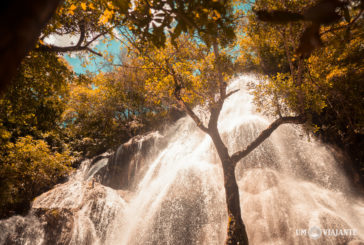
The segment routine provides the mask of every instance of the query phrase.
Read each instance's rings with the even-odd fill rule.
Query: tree
[[[21,0],[16,0],[18,1],[5,2],[1,4],[0,31],[1,35],[0,40],[0,50],[2,50],[0,57],[0,92],[9,84],[17,69],[23,59],[26,55],[35,45],[39,36],[41,31],[54,13],[58,5],[62,1],[58,0],[37,0],[33,1]]]
[[[38,138],[42,138],[42,133],[60,130],[60,118],[62,113],[65,108],[65,101],[67,98],[69,90],[69,83],[72,82],[73,76],[63,59],[57,57],[53,54],[43,54],[31,53],[22,63],[22,65],[12,83],[9,87],[6,94],[0,95],[0,126],[11,134],[10,141],[15,142],[16,138],[31,135]]]
[[[63,59],[48,53],[30,53],[24,60],[6,93],[0,95],[0,170],[1,218],[5,217],[14,211],[19,212],[25,212],[29,207],[30,200],[45,191],[64,177],[69,171],[69,165],[73,159],[65,142],[65,135],[62,131],[62,125],[61,116],[65,108],[69,90],[69,85],[73,79],[73,75],[65,63]]]
[[[118,27],[128,28],[134,33],[145,39],[151,40],[158,46],[163,46],[166,39],[166,32],[171,33],[174,38],[179,36],[182,32],[193,32],[197,30],[206,33],[213,31],[212,21],[216,22],[228,38],[234,35],[231,26],[233,19],[230,11],[226,6],[230,5],[230,1],[210,1],[206,0],[180,1],[171,0],[165,1],[142,1],[116,0],[81,1],[69,0],[64,1],[56,0],[49,1],[39,0],[30,2],[19,0],[4,5],[0,30],[3,34],[0,48],[7,51],[0,56],[1,71],[0,69],[0,92],[10,82],[22,60],[30,50],[63,53],[63,52],[86,51],[97,55],[102,55],[91,48],[91,44],[100,37],[107,35],[113,36],[113,28]],[[79,36],[78,42],[65,47],[43,42],[46,38],[52,35],[68,35]]]
[[[0,205],[1,209],[0,213],[0,217],[3,218],[9,215],[9,211],[24,212],[28,210],[30,201],[35,197],[45,191],[68,175],[71,170],[70,166],[72,161],[67,150],[61,153],[52,151],[47,143],[43,140],[36,140],[30,136],[18,138],[17,143],[8,143],[6,147],[8,148],[7,155],[1,158],[0,179],[1,188],[0,193],[1,198]]]
[[[320,25],[319,31],[320,41],[325,46],[309,50],[309,54],[303,55],[296,53],[302,43],[302,38],[311,22],[283,22],[279,23],[268,21],[262,22],[252,11],[249,15],[249,23],[245,26],[246,36],[240,40],[241,46],[245,47],[249,46],[239,59],[244,63],[256,68],[268,76],[262,83],[254,87],[255,91],[255,100],[259,107],[271,114],[276,115],[285,110],[292,110],[297,113],[304,112],[308,117],[308,129],[327,142],[336,145],[345,150],[351,156],[358,174],[355,178],[358,183],[359,174],[364,181],[363,123],[364,117],[362,109],[363,79],[363,51],[359,44],[363,42],[363,23],[361,1],[350,1],[341,10],[340,18],[328,25]],[[255,11],[263,10],[269,13],[280,11],[296,13],[306,9],[311,9],[317,2],[299,1],[282,2],[262,0],[255,3]],[[277,108],[278,101],[281,106]]]
[[[143,68],[150,71],[146,85],[150,93],[150,99],[160,101],[166,103],[173,97],[174,103],[187,113],[201,130],[210,136],[219,156],[222,165],[224,176],[224,183],[228,217],[228,226],[226,244],[248,244],[248,239],[245,227],[241,215],[239,191],[235,176],[235,167],[238,162],[252,151],[271,135],[271,133],[281,125],[287,123],[302,123],[306,120],[304,115],[294,116],[282,116],[277,119],[243,150],[230,154],[220,134],[217,126],[220,113],[225,100],[237,91],[227,91],[227,83],[230,79],[233,71],[233,64],[232,59],[226,50],[221,51],[219,46],[218,39],[209,38],[212,42],[212,49],[200,40],[187,35],[183,35],[172,44],[166,44],[166,47],[162,49],[156,49],[150,44],[145,44],[141,46],[129,39],[135,48],[133,52],[137,52],[143,61]],[[202,120],[191,108],[197,104],[204,105],[210,115],[207,121]],[[156,68],[160,72],[154,72]]]
[[[84,156],[91,157],[106,151],[117,147],[123,142],[138,134],[143,133],[155,126],[157,120],[160,121],[167,117],[167,110],[157,103],[150,101],[146,101],[145,96],[148,92],[145,87],[145,75],[143,71],[138,69],[139,66],[137,58],[131,58],[128,60],[123,60],[123,66],[116,69],[112,72],[102,73],[94,77],[83,78],[84,81],[72,86],[69,100],[65,111],[63,115],[63,119],[66,124],[71,146],[74,151],[79,152]]]
[[[228,1],[209,2],[205,0],[195,1],[157,1],[152,2],[121,0],[77,1],[73,0],[59,1],[34,1],[30,3],[20,0],[5,4],[7,11],[3,16],[0,30],[4,33],[0,48],[6,51],[0,57],[0,63],[4,64],[0,70],[1,88],[8,84],[6,94],[3,89],[0,99],[1,109],[0,123],[1,159],[0,167],[3,171],[8,164],[4,161],[12,153],[8,146],[14,144],[24,137],[30,137],[35,140],[44,140],[52,153],[65,154],[68,145],[73,146],[72,155],[87,155],[86,146],[91,146],[89,154],[97,154],[102,148],[94,144],[108,142],[104,147],[113,147],[118,143],[112,135],[123,135],[122,140],[149,128],[160,116],[168,118],[167,111],[156,103],[145,103],[142,95],[145,91],[135,78],[135,71],[125,67],[125,60],[121,69],[127,79],[121,78],[110,74],[104,77],[100,76],[94,80],[97,87],[86,87],[91,85],[75,85],[77,80],[59,55],[68,52],[88,52],[94,55],[102,55],[92,47],[102,37],[113,38],[116,28],[136,34],[143,39],[150,39],[156,46],[163,46],[163,36],[173,33],[176,38],[183,32],[192,32],[196,30],[196,22],[207,31],[211,29],[211,24],[216,23],[231,36],[229,19],[231,12],[223,10],[225,6],[230,5]],[[65,36],[70,39],[77,38],[75,42],[65,46],[49,41],[56,36]],[[92,127],[105,125],[99,133],[93,132]],[[86,106],[89,102],[95,111],[88,111]],[[69,100],[69,89],[73,89],[70,102]],[[204,7],[191,11],[199,4]],[[136,58],[131,65],[138,65]],[[56,12],[47,24],[52,12]],[[91,103],[87,99],[96,99]],[[79,147],[76,143],[83,143]],[[115,140],[106,141],[111,138]]]

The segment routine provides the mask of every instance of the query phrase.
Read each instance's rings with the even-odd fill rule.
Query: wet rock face
[[[28,241],[39,241],[39,237],[43,235],[42,231],[44,230],[38,228],[41,226],[35,222],[35,224],[36,228],[33,230],[29,230],[27,223],[21,218],[17,219],[16,219],[12,227],[0,227],[0,232],[6,235],[5,236],[4,238],[0,239],[0,244],[9,245],[15,245],[22,244]]]
[[[145,157],[150,154],[157,149],[157,144],[159,147],[167,142],[161,140],[158,133],[152,133],[147,135],[141,136],[137,136],[133,138],[126,143],[120,146],[114,154],[110,156],[107,165],[98,172],[95,177],[101,184],[115,189],[128,189],[133,187],[133,180],[135,175],[143,166],[143,162],[145,161]]]
[[[0,238],[0,244],[9,245],[32,244],[56,245],[69,244],[71,240],[74,227],[74,213],[72,210],[61,208],[37,208],[32,210],[30,214],[25,217],[19,216],[15,216],[11,218],[13,222],[4,223],[0,226],[0,230],[5,236]]]
[[[71,240],[72,232],[74,224],[74,214],[71,210],[62,208],[47,209],[45,208],[39,208],[34,210],[34,215],[38,217],[40,221],[44,226],[44,232],[45,230],[44,239],[44,244],[55,244],[53,245],[69,244],[70,240]]]

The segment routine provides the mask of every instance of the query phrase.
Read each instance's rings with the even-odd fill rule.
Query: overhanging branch
[[[66,52],[83,51],[88,51],[96,55],[101,56],[102,56],[102,54],[93,50],[87,46],[72,46],[62,47],[51,45],[40,45],[39,47],[34,50],[45,52],[53,52],[62,53]]]
[[[68,52],[83,51],[87,51],[99,56],[102,56],[102,54],[94,50],[89,47],[91,43],[95,41],[100,37],[107,34],[109,30],[102,32],[95,36],[90,40],[86,42],[86,31],[85,26],[82,22],[79,24],[80,30],[80,36],[78,41],[76,45],[63,47],[52,45],[45,45],[41,44],[38,48],[34,49],[38,51],[49,52],[56,52],[61,53]],[[82,43],[86,43],[83,46]]]
[[[295,117],[282,117],[277,119],[272,123],[269,126],[269,127],[262,131],[258,137],[252,142],[243,150],[235,153],[231,156],[231,158],[234,164],[235,164],[240,160],[246,156],[256,148],[276,130],[280,125],[289,123],[298,124],[303,124],[306,120],[304,116],[297,116]]]
[[[225,99],[237,92],[239,91],[239,89],[235,89],[237,90],[234,90],[226,94]]]

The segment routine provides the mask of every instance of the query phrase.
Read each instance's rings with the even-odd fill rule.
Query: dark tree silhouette
[[[31,50],[35,45],[42,29],[49,20],[62,0],[14,0],[12,1],[5,1],[1,2],[0,19],[0,92],[3,91],[7,84],[9,84],[22,60],[30,49]]]

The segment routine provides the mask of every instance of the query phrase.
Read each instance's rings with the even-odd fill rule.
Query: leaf
[[[86,3],[81,3],[81,7],[85,12],[87,8]]]
[[[74,11],[77,7],[73,4],[72,4],[69,9],[68,12],[68,14],[73,15],[74,15]]]
[[[106,24],[109,20],[110,18],[111,20],[113,13],[114,15],[114,11],[110,11],[106,9],[103,14],[104,15],[100,16],[99,21],[99,23]]]
[[[213,10],[213,14],[212,18],[215,20],[217,20],[221,18],[221,17],[220,13],[216,10]]]
[[[77,7],[73,4],[72,4],[69,9],[71,11],[75,10]]]

